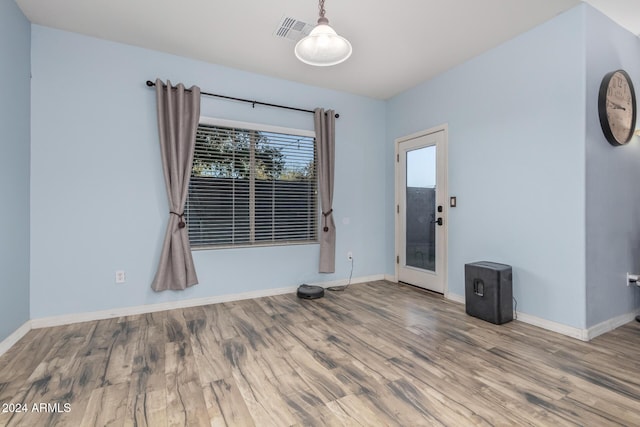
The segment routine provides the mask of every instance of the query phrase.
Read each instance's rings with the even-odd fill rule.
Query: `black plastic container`
[[[465,291],[466,313],[470,315],[495,324],[502,324],[513,320],[512,275],[512,268],[508,265],[484,261],[465,264]]]

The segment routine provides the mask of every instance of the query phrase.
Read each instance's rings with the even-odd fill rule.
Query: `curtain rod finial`
[[[152,87],[155,86],[155,83],[149,80],[148,81],[147,79],[146,84],[148,87]]]

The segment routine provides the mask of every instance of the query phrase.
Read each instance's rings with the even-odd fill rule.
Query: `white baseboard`
[[[380,275],[365,276],[354,278],[352,278],[350,283],[353,284],[363,283],[377,281],[386,279],[384,275],[380,274]],[[326,288],[330,287],[345,286],[350,282],[346,279],[341,279],[334,281],[328,282],[324,282],[308,283],[311,285],[320,286]],[[292,289],[295,291],[296,288]]]
[[[22,325],[15,331],[10,335],[2,341],[0,343],[0,357],[5,353],[16,343],[29,332],[32,328],[31,321],[27,321]]]
[[[589,341],[587,330],[570,326],[534,316],[526,313],[518,312],[517,315],[517,320],[521,321],[528,324],[577,339],[584,341]]]
[[[613,330],[629,322],[634,320],[636,316],[640,314],[640,310],[637,311],[621,315],[611,319],[605,321],[591,327],[586,330],[586,340],[590,340],[595,338],[598,336]]]
[[[551,321],[521,312],[514,313],[514,318],[525,323],[551,331],[559,333],[567,336],[585,341],[588,341],[588,337],[587,330],[573,327]],[[465,296],[452,293],[448,293],[445,297],[447,299],[458,303],[465,304],[466,302]]]
[[[584,341],[589,341],[598,336],[613,330],[635,319],[636,315],[640,315],[640,310],[636,310],[635,312],[627,313],[605,321],[586,329],[577,328],[544,319],[528,314],[522,312],[514,313],[519,321],[548,330],[555,332]],[[452,301],[465,304],[465,297],[457,294],[449,293],[444,297]]]
[[[205,305],[271,296],[295,292],[296,287],[284,287],[264,290],[192,299],[145,305],[120,308],[115,309],[64,315],[33,319],[31,322],[34,329],[56,326],[128,316],[143,314],[161,311],[176,309],[193,307]]]
[[[384,276],[384,280],[394,283],[397,283],[394,275],[385,274]]]
[[[464,304],[466,303],[465,298],[465,296],[460,295],[452,293],[446,293],[444,298],[454,302]]]
[[[184,308],[257,298],[292,293],[296,291],[297,285],[292,287],[274,288],[270,289],[233,294],[200,298],[145,305],[90,312],[69,314],[35,319],[31,320],[31,327],[34,329],[57,326],[99,320],[143,314],[161,311]],[[383,274],[382,275],[366,276],[351,279],[351,284],[380,280],[384,278]],[[314,285],[325,287],[346,285],[349,281],[341,279],[337,281],[314,283]]]

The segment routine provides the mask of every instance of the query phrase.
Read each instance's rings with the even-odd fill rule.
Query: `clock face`
[[[634,131],[636,115],[636,100],[633,86],[629,76],[624,70],[620,70],[607,74],[604,78],[601,85],[599,97],[599,110],[601,125],[606,138],[612,145],[623,145],[630,141]]]

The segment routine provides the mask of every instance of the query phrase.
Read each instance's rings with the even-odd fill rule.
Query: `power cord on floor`
[[[514,302],[514,320],[517,320],[517,301],[515,297],[512,297]]]
[[[349,277],[347,285],[327,287],[327,290],[334,291],[345,291],[348,286],[350,285],[352,278],[354,263],[353,256],[351,259],[351,268]]]

